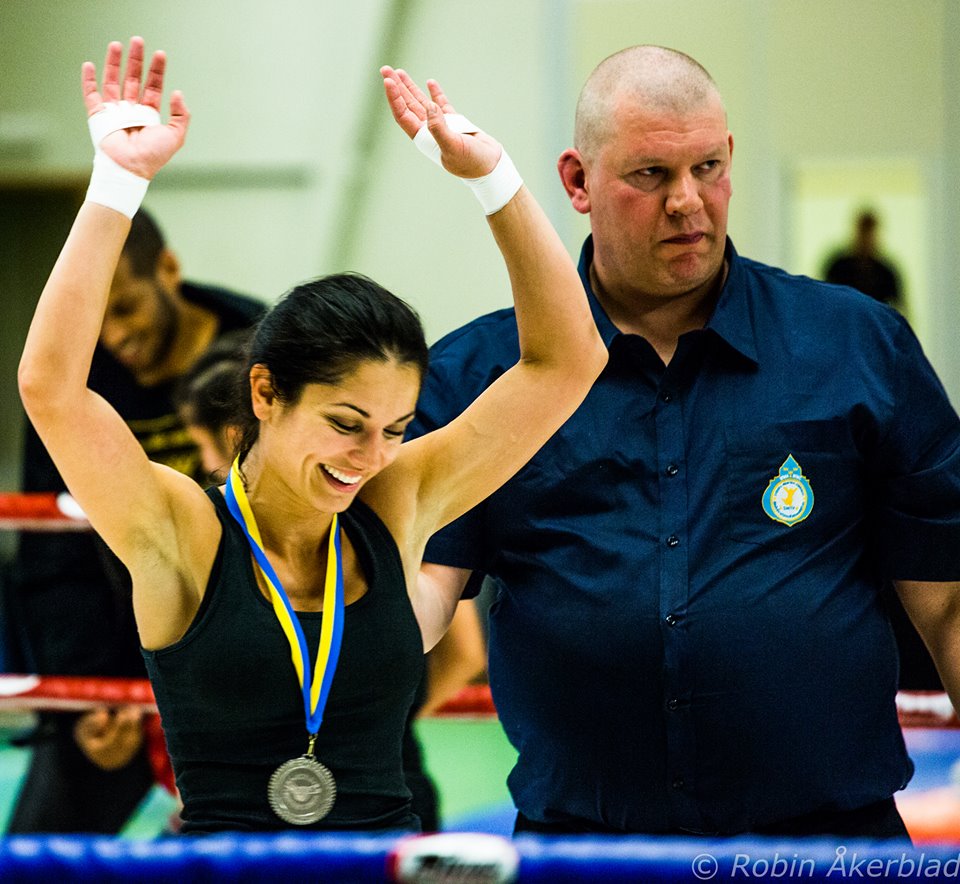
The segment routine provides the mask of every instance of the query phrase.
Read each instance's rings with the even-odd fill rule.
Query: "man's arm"
[[[485,671],[487,659],[484,633],[476,605],[471,598],[457,605],[449,628],[427,658],[427,670],[428,688],[426,699],[419,712],[419,716],[430,715]],[[440,566],[432,566],[455,572],[459,570]]]
[[[424,562],[421,566],[418,577],[418,591],[422,603],[419,617],[424,640],[424,652],[430,651],[442,637],[452,621],[462,594],[472,572],[466,569]]]
[[[939,582],[895,581],[896,590],[906,611],[929,650],[945,688],[955,709],[960,713],[960,582]]]

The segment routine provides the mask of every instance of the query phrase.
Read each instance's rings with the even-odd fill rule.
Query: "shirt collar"
[[[731,240],[726,239],[725,257],[728,263],[728,273],[715,309],[706,327],[730,347],[752,362],[758,363],[757,348],[750,304],[752,294],[742,260],[736,251]],[[593,241],[591,233],[586,239],[582,248],[578,269],[596,325],[603,341],[608,348],[621,332],[611,321],[593,291],[590,279],[590,269],[593,259]]]
[[[592,234],[587,236],[582,248],[578,271],[587,296],[591,311],[601,337],[605,345],[609,349],[614,339],[622,333],[611,321],[594,293],[590,280],[590,269],[593,259],[593,242]]]
[[[758,364],[758,351],[751,307],[754,292],[744,266],[744,260],[738,254],[731,240],[726,239],[725,257],[728,263],[728,272],[713,314],[705,327],[713,332],[728,345],[754,364]]]

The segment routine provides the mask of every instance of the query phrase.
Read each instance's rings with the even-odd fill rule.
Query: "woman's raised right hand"
[[[144,58],[144,41],[139,36],[130,39],[125,75],[121,84],[120,71],[123,48],[120,42],[111,42],[108,47],[104,66],[102,89],[98,89],[95,64],[86,61],[82,67],[82,86],[84,102],[89,116],[119,110],[121,102],[143,106],[159,113],[162,94],[166,57],[163,51],[154,52],[145,80],[141,86]],[[170,117],[167,123],[119,129],[107,135],[95,146],[119,165],[138,176],[150,180],[163,167],[183,144],[189,123],[190,116],[181,93],[175,90],[170,97]]]

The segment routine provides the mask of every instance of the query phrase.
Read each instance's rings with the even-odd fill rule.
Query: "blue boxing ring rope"
[[[19,836],[0,840],[0,879],[4,882],[36,881],[157,882],[314,882],[451,881],[516,881],[522,884],[559,884],[600,881],[610,884],[648,882],[727,881],[739,878],[812,881],[891,880],[957,881],[960,877],[960,845],[914,848],[904,843],[857,841],[842,844],[815,839],[809,841],[765,839],[712,840],[621,836],[566,838],[522,837],[511,843],[496,836],[475,836],[484,839],[495,838],[516,851],[519,862],[515,876],[501,877],[495,862],[464,864],[432,849],[428,841],[445,835],[420,838],[334,834],[310,835],[297,833],[271,836],[249,835],[167,838],[151,841],[126,841],[104,837],[60,836]],[[418,864],[408,876],[391,871],[395,850],[412,842],[423,842]]]

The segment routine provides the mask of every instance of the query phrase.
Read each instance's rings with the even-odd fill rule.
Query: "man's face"
[[[100,334],[100,343],[137,378],[154,371],[167,357],[176,337],[178,320],[172,294],[168,289],[169,285],[159,271],[152,276],[139,277],[133,274],[129,259],[122,254],[111,285],[108,303]]]
[[[731,190],[730,167],[733,143],[719,99],[685,112],[646,109],[623,100],[614,108],[612,133],[588,161],[584,161],[583,198],[579,211],[589,211],[594,239],[594,268],[604,289],[649,298],[668,298],[708,288],[722,267]]]

